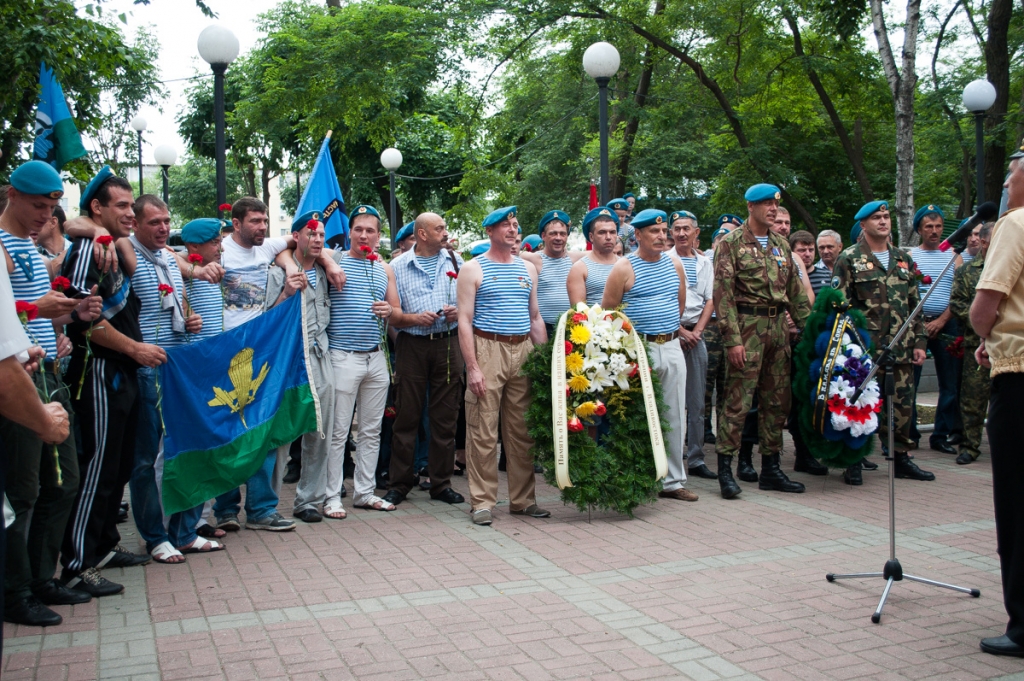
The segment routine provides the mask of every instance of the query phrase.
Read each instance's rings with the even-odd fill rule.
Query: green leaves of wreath
[[[653,502],[662,486],[661,480],[655,480],[655,466],[643,398],[638,377],[630,378],[630,389],[625,391],[613,386],[605,389],[601,397],[607,408],[611,431],[599,445],[586,431],[569,434],[569,471],[573,486],[562,489],[561,498],[565,504],[574,504],[581,513],[591,506],[624,514],[631,517],[638,506]],[[551,364],[551,342],[535,347],[522,369],[531,382],[532,402],[526,414],[528,430],[535,443],[533,450],[535,461],[543,467],[545,480],[555,486],[554,447],[552,429]],[[666,413],[656,372],[651,371],[659,414]],[[662,432],[669,432],[667,420],[661,418]]]

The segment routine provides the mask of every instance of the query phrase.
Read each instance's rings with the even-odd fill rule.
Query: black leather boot
[[[853,486],[859,486],[863,484],[862,471],[862,463],[859,462],[847,468],[843,473],[843,479],[846,484]]]
[[[794,472],[804,472],[813,475],[820,476],[824,476],[828,474],[828,468],[816,460],[805,447],[797,447],[795,454]]]
[[[732,461],[732,456],[718,454],[718,478],[722,497],[726,499],[731,499],[736,497],[741,493],[741,489],[733,478],[731,467]]]
[[[286,471],[282,481],[283,483],[290,484],[296,483],[299,481],[301,472],[301,459],[290,458],[287,463]]]
[[[759,489],[795,493],[801,493],[805,491],[804,484],[789,480],[780,467],[780,457],[778,453],[767,455],[762,455],[762,468],[759,481]]]
[[[935,474],[921,469],[911,460],[906,452],[902,452],[896,451],[894,458],[894,463],[895,469],[894,474],[896,478],[910,479],[924,481],[931,481],[935,480]]]
[[[737,476],[740,480],[753,483],[758,482],[758,475],[752,464],[753,443],[747,442],[741,443],[737,463]]]

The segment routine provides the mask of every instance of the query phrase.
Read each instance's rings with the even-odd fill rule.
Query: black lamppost
[[[390,238],[393,240],[397,234],[397,216],[396,185],[395,172],[401,165],[403,161],[403,157],[400,151],[395,148],[387,148],[381,154],[380,160],[383,167],[389,172],[390,186]],[[395,245],[392,240],[392,249]]]
[[[135,116],[131,122],[131,127],[137,132],[138,148],[138,162],[139,184],[139,195],[144,194],[143,183],[143,171],[142,148],[142,133],[147,129],[147,122],[145,118],[141,116]]]
[[[157,164],[162,167],[163,191],[163,201],[167,204],[169,195],[169,181],[168,168],[176,163],[177,153],[173,146],[167,145],[161,145],[154,150],[154,158]]]
[[[591,45],[585,52],[583,56],[583,66],[588,75],[594,78],[599,87],[600,96],[599,115],[600,141],[600,201],[603,206],[609,202],[609,191],[608,112],[608,84],[619,68],[620,58],[618,51],[614,46],[606,42],[599,42]]]
[[[237,37],[228,28],[215,24],[203,30],[198,39],[197,46],[201,57],[211,66],[214,76],[216,151],[216,174],[218,207],[226,202],[225,129],[224,75],[229,64],[239,55],[239,43]]]
[[[996,88],[986,79],[978,79],[968,84],[963,91],[962,101],[966,109],[974,114],[976,127],[976,200],[975,207],[984,202],[984,125],[985,113],[995,102],[997,95]]]

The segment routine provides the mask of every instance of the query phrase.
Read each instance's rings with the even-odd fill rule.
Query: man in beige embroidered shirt
[[[982,341],[976,353],[978,364],[991,367],[992,385],[987,429],[992,460],[993,488],[998,551],[1000,558],[1004,603],[1010,621],[1003,636],[982,639],[980,648],[989,654],[1024,657],[1024,506],[1019,501],[1024,490],[1024,459],[1021,455],[1017,422],[1024,407],[1024,261],[1024,148],[1011,156],[1010,173],[1004,186],[1008,189],[1008,210],[996,224],[970,316],[972,325]]]

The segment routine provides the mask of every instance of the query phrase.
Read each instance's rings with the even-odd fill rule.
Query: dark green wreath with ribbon
[[[860,386],[870,369],[872,345],[869,334],[865,330],[866,320],[860,311],[849,308],[841,291],[824,286],[817,296],[800,341],[794,351],[793,399],[799,402],[798,423],[810,453],[824,465],[835,468],[845,468],[859,461],[872,452],[880,400],[877,393],[877,382],[873,379],[871,389],[854,404],[849,401],[850,393]]]
[[[601,445],[584,430],[567,434],[571,454],[568,465],[573,486],[560,490],[563,503],[574,505],[583,513],[591,506],[633,517],[633,512],[638,506],[654,502],[663,484],[655,478],[656,471],[651,452],[651,440],[643,398],[638,381],[631,381],[629,391],[613,387],[605,390],[604,399],[610,431],[607,435],[601,435]],[[531,381],[532,400],[526,414],[528,432],[535,442],[532,452],[536,462],[542,466],[545,481],[556,487],[555,473],[554,442],[552,427],[551,364],[552,346],[549,342],[534,348],[521,370]],[[665,414],[657,372],[651,371],[659,414]],[[662,432],[669,432],[667,420],[661,417]]]

